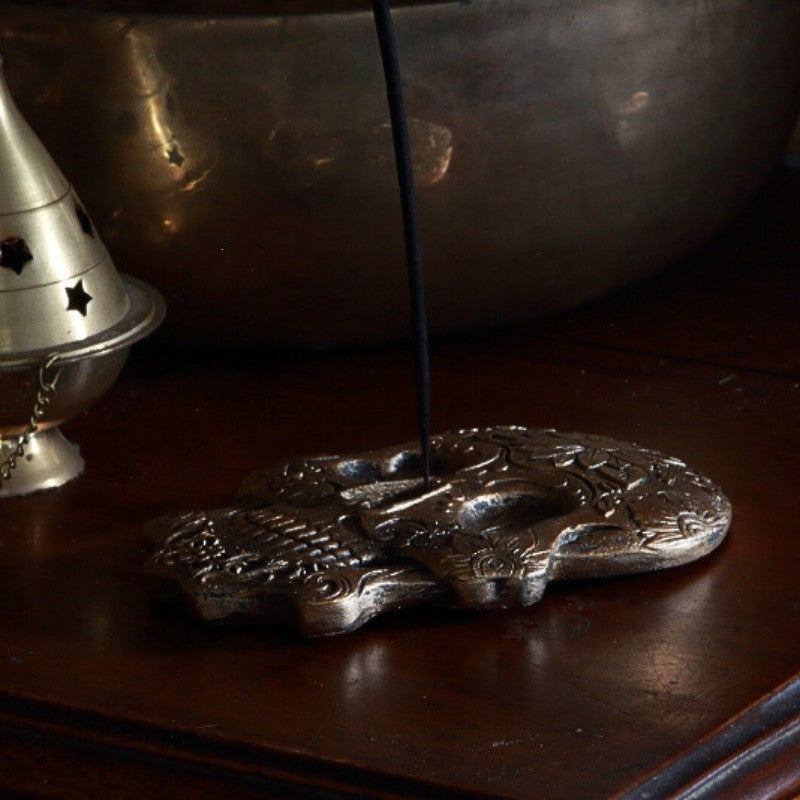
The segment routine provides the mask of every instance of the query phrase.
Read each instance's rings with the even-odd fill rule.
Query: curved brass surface
[[[271,7],[286,13],[260,17],[160,16],[139,11],[73,12],[0,3],[0,43],[14,96],[86,203],[118,266],[160,286],[172,306],[166,333],[183,340],[286,345],[337,344],[404,337],[408,329],[401,231],[385,97],[371,16],[363,3],[343,3],[319,14],[320,2],[283,2]],[[395,18],[413,134],[432,327],[438,331],[491,325],[568,307],[653,272],[688,252],[735,215],[777,159],[788,137],[800,98],[800,5],[794,0],[712,2],[643,0],[476,0],[402,5]],[[248,12],[247,4],[233,4],[231,12]]]
[[[107,391],[117,378],[127,358],[129,347],[124,347],[94,358],[86,358],[62,366],[56,392],[39,427],[46,429],[54,427],[76,416],[89,408]],[[16,436],[24,431],[36,396],[38,369],[37,365],[11,370],[0,370],[0,395],[4,399],[0,408],[0,439]]]
[[[78,447],[68,441],[57,427],[40,430],[30,436],[25,457],[17,459],[16,468],[7,479],[0,484],[0,499],[24,495],[59,487],[82,474],[85,466]],[[5,459],[14,452],[14,441],[0,440],[0,458]]]

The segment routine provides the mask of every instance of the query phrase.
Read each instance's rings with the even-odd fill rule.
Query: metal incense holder
[[[82,473],[84,464],[76,448],[60,432],[57,425],[83,411],[108,389],[118,375],[131,344],[150,333],[163,319],[164,304],[160,295],[149,286],[117,272],[83,205],[13,102],[4,79],[0,59],[0,497],[20,495],[61,485]]]
[[[197,511],[161,520],[151,527],[158,548],[146,567],[160,591],[181,597],[200,619],[212,622],[263,621],[296,624],[306,636],[347,633],[387,610],[428,603],[473,609],[527,606],[539,600],[550,580],[609,576],[679,566],[709,553],[723,540],[731,521],[731,505],[717,486],[676,458],[611,438],[510,426],[455,431],[431,438],[432,474],[427,490],[420,475],[420,452],[411,444],[344,457],[326,456],[297,460],[256,474],[245,480],[237,505],[212,512]]]
[[[430,414],[429,371],[421,252],[410,147],[397,51],[388,0],[374,0],[373,9],[386,82],[402,205],[414,335],[420,447],[405,445],[345,457],[323,456],[286,463],[246,479],[236,506],[211,512],[198,511],[162,520],[152,526],[157,548],[146,569],[159,587],[179,596],[205,621],[262,620],[296,624],[306,636],[350,632],[384,611],[429,602],[472,609],[527,606],[540,600],[549,580],[606,576],[676,566],[705,555],[722,541],[730,525],[731,507],[719,488],[679,460],[639,446],[602,437],[512,426],[460,430],[433,437],[428,436]]]

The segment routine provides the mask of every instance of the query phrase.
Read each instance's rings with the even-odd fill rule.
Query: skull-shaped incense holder
[[[117,272],[80,200],[15,106],[0,70],[0,497],[20,495],[61,485],[83,472],[83,462],[76,447],[65,440],[57,425],[83,411],[110,387],[121,369],[131,344],[153,331],[164,315],[164,302],[153,288]]]
[[[731,521],[731,506],[718,487],[674,457],[609,438],[511,426],[453,431],[432,438],[432,477],[427,490],[420,476],[420,456],[411,444],[344,457],[322,456],[295,461],[248,477],[241,489],[239,504],[223,510],[193,512],[155,522],[152,530],[158,548],[146,568],[161,590],[176,590],[201,619],[216,622],[258,620],[295,623],[306,636],[350,632],[384,611],[428,602],[470,608],[527,606],[540,599],[549,580],[606,576],[678,566],[707,554],[723,540]]]

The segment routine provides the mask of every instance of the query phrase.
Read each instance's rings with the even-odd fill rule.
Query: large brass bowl
[[[55,3],[53,9],[0,2],[0,40],[10,83],[20,106],[86,202],[118,266],[161,287],[171,307],[166,334],[184,340],[305,346],[405,337],[407,322],[400,219],[378,50],[367,3],[356,0],[244,3],[200,3]],[[800,98],[800,4],[795,0],[700,2],[696,0],[458,0],[398,5],[395,16],[413,135],[432,325],[438,331],[490,325],[568,307],[655,271],[702,242],[739,211],[777,159],[788,137]],[[193,13],[156,14],[156,8]]]

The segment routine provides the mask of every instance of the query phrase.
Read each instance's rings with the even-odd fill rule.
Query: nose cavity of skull
[[[422,456],[417,450],[401,449],[384,460],[351,459],[341,462],[336,470],[348,482],[354,482],[341,492],[342,499],[349,503],[357,503],[370,508],[383,507],[387,504],[406,504],[419,500],[424,487]],[[430,472],[433,484],[433,493],[439,492],[448,482],[467,473],[474,473],[487,467],[498,458],[497,447],[482,448],[472,445],[467,447],[451,448],[443,447],[440,440],[434,439],[432,443],[433,449],[430,465]]]
[[[384,508],[388,505],[411,503],[417,502],[424,487],[422,461],[419,452],[402,450],[384,462],[359,459],[353,459],[342,462],[338,467],[339,472],[346,480],[359,482],[342,490],[340,496],[348,504],[358,504],[366,508]],[[434,455],[431,464],[431,473],[436,484],[440,487],[452,476],[461,465],[454,462],[450,459]]]
[[[381,508],[388,504],[393,504],[407,500],[417,500],[418,492],[422,482],[420,478],[410,480],[387,480],[351,487],[342,491],[340,495],[345,502],[360,505],[366,508]]]

